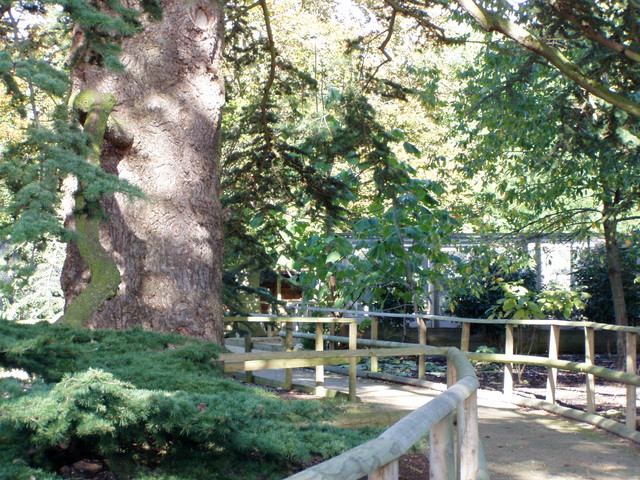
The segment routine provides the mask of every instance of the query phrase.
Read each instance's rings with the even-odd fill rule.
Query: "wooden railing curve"
[[[426,434],[430,433],[430,478],[435,479],[459,478],[468,480],[489,478],[478,434],[477,401],[477,391],[479,384],[473,367],[461,351],[451,346],[447,351],[447,357],[454,370],[451,374],[459,378],[456,383],[431,401],[407,415],[376,438],[338,456],[291,476],[286,480],[356,480],[366,476],[371,480],[398,480],[398,459]],[[453,415],[457,417],[457,432],[454,436]]]
[[[419,363],[424,361],[426,355],[450,354],[456,358],[462,356],[471,370],[474,381],[472,400],[477,405],[477,379],[467,357],[477,360],[505,363],[504,394],[514,400],[510,364],[528,364],[549,367],[549,388],[546,402],[523,399],[514,402],[543,409],[600,427],[636,442],[640,443],[640,432],[636,431],[636,389],[640,384],[636,368],[637,360],[636,353],[637,337],[640,327],[624,327],[586,322],[571,322],[555,320],[497,320],[471,319],[426,315],[422,318],[444,319],[460,322],[463,326],[460,351],[452,347],[446,349],[423,345],[427,335],[420,335],[421,345],[379,341],[372,327],[372,340],[356,339],[356,322],[355,318],[311,317],[285,317],[270,315],[226,319],[226,321],[279,322],[286,326],[283,333],[286,352],[221,355],[227,371],[250,371],[271,368],[286,368],[289,387],[291,380],[291,368],[302,366],[316,366],[316,389],[324,389],[324,365],[349,362],[349,398],[355,400],[356,357],[371,357],[373,370],[377,356],[419,355]],[[379,451],[394,452],[400,448],[389,440],[396,430],[395,425],[378,438],[352,451],[349,457],[342,455],[320,465],[342,458],[349,464],[361,465],[364,457],[374,469],[364,473],[354,466],[354,476],[348,476],[345,464],[332,471],[338,464],[330,463],[314,474],[303,472],[289,478],[300,479],[333,479],[360,478],[366,474],[370,480],[397,479],[397,460],[388,461],[387,454],[381,455]],[[595,415],[594,377],[602,377],[627,385],[626,425]],[[627,346],[626,373],[594,366],[593,334],[599,330],[613,330],[625,333]],[[586,412],[559,406],[555,403],[555,377],[560,369],[587,373],[587,389],[588,403]],[[549,358],[517,355],[513,355],[513,328],[520,325],[550,326]],[[506,330],[505,354],[481,354],[469,352],[470,325],[482,323],[503,324]],[[583,328],[585,335],[585,363],[558,361],[560,326],[572,328]],[[459,400],[457,391],[469,388],[465,366],[456,374],[457,366],[449,375],[447,384],[451,386],[458,373],[460,380],[440,396],[414,412],[429,406],[436,411],[453,398],[458,412],[458,425],[475,425],[477,438],[477,406],[475,423],[466,423],[462,404],[468,400]],[[437,443],[430,446],[434,456],[430,459],[432,467],[449,473],[441,475],[434,472],[431,478],[463,478],[471,480],[477,476],[459,476],[451,469],[461,471],[460,454],[457,462],[451,463],[456,451],[465,452],[469,447],[453,448],[450,440],[446,440],[443,448]],[[446,418],[454,416],[450,412],[443,417],[434,425],[427,423],[426,427],[432,431],[433,438],[452,438],[453,427]],[[322,323],[336,324],[344,323],[349,325],[349,337],[323,335]],[[293,336],[300,338],[315,338],[317,351],[293,352]],[[316,334],[294,333],[290,325],[294,323],[316,323]],[[480,442],[475,450],[478,461],[477,478],[488,478]],[[323,351],[324,341],[348,343],[349,350]],[[406,422],[415,428],[415,420],[403,420],[397,424],[399,429]],[[377,325],[376,312],[362,312],[373,318],[372,325]],[[371,350],[358,350],[357,345],[377,347]],[[416,382],[420,383],[424,373],[424,366]],[[372,451],[372,459],[365,451]],[[251,337],[247,341],[250,351]]]

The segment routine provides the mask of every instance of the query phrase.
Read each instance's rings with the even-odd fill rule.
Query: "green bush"
[[[613,304],[604,245],[590,250],[585,251],[577,263],[574,272],[575,284],[583,287],[590,296],[585,302],[584,316],[591,321],[602,323],[614,323]],[[622,270],[622,278],[626,303],[630,325],[640,325],[640,285],[634,281],[640,272],[640,267],[637,262],[640,254],[640,246],[633,245],[628,248],[621,250]]]
[[[212,363],[220,350],[219,346],[190,338],[132,330],[123,332],[78,330],[45,324],[32,326],[0,321],[0,367],[25,369],[36,381],[6,380],[0,386],[0,479],[49,478],[37,472],[51,472],[74,459],[90,458],[105,459],[121,478],[166,480],[280,478],[313,457],[335,455],[358,444],[366,438],[363,432],[342,430],[317,423],[332,415],[332,404],[310,401],[284,401],[272,393],[242,385],[225,377]]]
[[[537,291],[535,270],[528,268],[520,268],[512,269],[510,265],[498,263],[492,263],[478,274],[472,259],[469,264],[474,270],[472,275],[457,275],[453,281],[456,285],[455,290],[451,289],[448,297],[449,305],[444,311],[457,317],[470,318],[490,318],[492,310],[505,295],[500,286],[503,283],[514,283],[521,282],[521,285],[531,291]]]

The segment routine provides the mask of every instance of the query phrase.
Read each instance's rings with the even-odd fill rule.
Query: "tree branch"
[[[388,62],[392,61],[392,57],[387,53],[386,48],[393,35],[394,31],[396,15],[396,10],[393,8],[387,29],[387,34],[385,38],[381,44],[378,48],[382,53],[386,57],[375,69],[373,73],[370,77],[365,86],[365,90],[368,87],[371,81],[377,74],[380,68]]]
[[[627,217],[622,217],[617,219],[618,222],[620,222],[635,221],[640,220],[640,216],[631,216]]]
[[[424,2],[406,1],[403,3],[409,3],[411,6],[406,6],[402,4],[402,0],[384,0],[386,4],[393,8],[393,10],[406,17],[413,18],[417,23],[419,25],[424,28],[439,41],[448,44],[461,44],[467,41],[455,38],[450,38],[446,36],[445,30],[441,27],[435,24],[428,19],[428,15],[424,10],[425,5]]]
[[[573,25],[587,37],[605,47],[618,53],[622,54],[628,58],[637,62],[640,62],[640,54],[623,44],[612,39],[606,37],[601,33],[592,28],[592,26],[587,22],[580,18],[572,12],[561,6],[557,0],[547,0],[547,2],[557,11],[559,15],[570,21]]]
[[[489,32],[498,32],[513,40],[524,47],[548,60],[552,65],[573,81],[592,94],[612,105],[640,118],[640,105],[632,100],[609,89],[602,83],[588,78],[575,63],[566,58],[559,50],[546,44],[519,25],[481,7],[473,0],[456,0],[459,5],[472,16],[481,27]]]
[[[264,87],[262,99],[260,104],[262,124],[267,150],[272,150],[272,138],[273,134],[268,125],[268,117],[270,93],[275,79],[276,69],[276,58],[277,54],[272,30],[269,11],[265,0],[260,0],[259,3],[262,9],[267,35],[267,41],[270,57],[269,73]]]

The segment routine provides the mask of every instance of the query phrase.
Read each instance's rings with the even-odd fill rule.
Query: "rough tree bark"
[[[145,194],[144,199],[128,199],[118,195],[102,200],[108,219],[101,224],[100,242],[117,264],[121,277],[117,293],[92,314],[86,326],[94,328],[127,328],[138,325],[156,331],[168,331],[202,337],[221,343],[223,334],[221,294],[222,248],[221,208],[219,201],[219,139],[220,117],[224,96],[221,68],[221,44],[223,36],[222,5],[218,0],[205,1],[162,0],[163,20],[145,24],[144,32],[124,41],[121,60],[126,69],[124,73],[111,73],[93,64],[82,64],[74,73],[74,89],[113,94],[118,99],[112,114],[133,136],[131,142],[106,134],[101,157],[102,167],[141,188]],[[75,244],[70,244],[62,278],[66,301],[69,306],[91,280]],[[71,214],[67,219],[69,227],[75,227],[75,217]]]

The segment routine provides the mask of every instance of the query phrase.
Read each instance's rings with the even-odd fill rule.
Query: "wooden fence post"
[[[458,471],[460,480],[476,480],[477,473],[479,466],[478,459],[479,447],[478,424],[477,391],[466,398],[458,408],[457,419],[458,443],[458,458],[459,464]]]
[[[454,365],[451,360],[447,357],[447,388],[451,387],[453,385],[457,382],[457,371]]]
[[[371,317],[371,340],[378,340],[378,331],[379,323],[378,317]],[[378,371],[378,357],[371,357],[370,364],[370,371],[374,373]]]
[[[293,326],[290,324],[285,324],[286,334],[284,338],[285,344],[285,351],[289,352],[293,350],[293,331],[292,333]],[[293,383],[293,370],[290,368],[285,369],[284,390],[291,390]]]
[[[513,370],[513,364],[507,363],[504,367],[503,392],[504,396],[511,397],[513,394],[513,378],[512,374]],[[513,326],[507,323],[505,331],[505,355],[513,355],[514,351],[514,345]]]
[[[637,334],[632,332],[626,332],[626,372],[632,374],[637,374]],[[635,430],[637,430],[636,386],[632,385],[626,385],[626,425]]]
[[[556,402],[556,393],[558,368],[547,368],[547,378],[546,401],[555,404]],[[550,328],[549,344],[548,349],[548,358],[552,360],[557,360],[559,351],[559,343],[560,327],[555,325],[551,325]]]
[[[453,414],[449,414],[432,428],[430,435],[429,466],[430,471],[429,478],[436,480],[456,480],[456,475],[455,467],[456,461],[455,459],[456,455],[454,443]]]
[[[324,365],[317,365],[315,368],[315,394],[319,396],[324,396],[326,393],[324,386]],[[315,351],[324,351],[324,333],[323,324],[319,322],[316,322],[315,327],[316,338],[315,341]]]
[[[399,460],[396,460],[370,473],[367,477],[368,480],[398,480],[399,476]]]
[[[589,365],[595,365],[595,352],[594,329],[590,327],[584,327],[585,339],[585,363]],[[595,396],[595,376],[592,374],[586,374],[586,398],[587,404],[586,409],[588,413],[595,413],[596,409]]]
[[[329,335],[331,336],[335,336],[336,334],[336,327],[337,329],[336,323],[330,323],[329,326]],[[335,350],[336,344],[337,343],[333,340],[329,342],[329,350]]]
[[[356,394],[357,378],[357,357],[349,357],[349,401],[356,402],[357,398]],[[349,325],[349,350],[357,350],[357,323],[354,319]]]
[[[244,342],[245,352],[249,353],[252,352],[252,348],[253,346],[252,341],[252,337],[250,332],[247,332],[244,337]],[[249,371],[245,373],[245,381],[248,383],[253,383],[254,381],[254,376],[253,372]]]
[[[419,331],[419,345],[426,345],[427,337],[427,332],[426,323],[424,318],[418,318],[417,320]],[[418,380],[425,380],[425,360],[426,356],[423,354],[418,356]]]
[[[468,352],[469,351],[470,339],[470,330],[471,324],[469,323],[463,323],[462,326],[461,341],[461,345],[460,350],[464,352]]]

